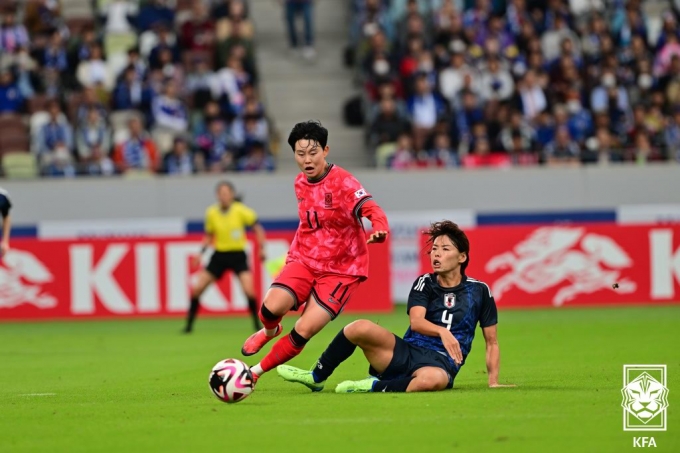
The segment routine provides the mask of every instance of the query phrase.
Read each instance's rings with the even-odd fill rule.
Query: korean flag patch
[[[355,192],[355,197],[358,199],[360,199],[366,196],[367,196],[367,191],[366,193],[365,189],[362,188]]]

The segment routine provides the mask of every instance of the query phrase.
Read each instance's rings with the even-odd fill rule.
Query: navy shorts
[[[453,381],[457,372],[451,365],[447,357],[440,353],[433,350],[414,345],[407,342],[395,334],[395,345],[391,362],[383,373],[379,374],[371,366],[369,369],[369,374],[383,380],[390,380],[412,375],[417,370],[424,367],[435,367],[443,369],[447,374],[449,378],[449,382],[446,388],[449,389],[453,387]]]
[[[206,270],[218,280],[219,280],[226,271],[231,271],[237,274],[249,270],[245,252],[241,251],[220,252],[216,251],[212,255],[208,264]]]

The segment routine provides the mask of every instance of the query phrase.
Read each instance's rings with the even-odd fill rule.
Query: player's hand
[[[461,365],[463,361],[463,357],[459,342],[448,329],[442,328],[440,335],[443,344],[448,353],[457,365]]]
[[[9,241],[4,241],[0,242],[0,258],[4,256],[10,249]]]
[[[266,260],[266,247],[264,244],[260,246],[259,251],[259,257],[261,262],[265,262]]]
[[[201,259],[202,258],[200,254],[198,254],[193,256],[192,257],[190,263],[191,267],[195,269],[201,266]]]
[[[516,385],[512,384],[503,384],[495,383],[491,384],[490,382],[489,387],[490,388],[513,388],[517,387]]]
[[[381,243],[385,241],[388,235],[388,231],[377,231],[372,233],[367,241],[368,244],[375,243]]]

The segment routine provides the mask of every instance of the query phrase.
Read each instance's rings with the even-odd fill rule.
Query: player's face
[[[443,274],[457,270],[460,266],[467,259],[466,253],[461,253],[448,236],[443,235],[435,238],[430,255],[431,263],[433,269],[436,274]]]
[[[307,178],[314,179],[320,177],[326,169],[326,157],[329,151],[329,147],[322,148],[318,142],[306,139],[301,139],[296,142],[295,147],[295,159],[297,164],[301,171],[305,174]]]

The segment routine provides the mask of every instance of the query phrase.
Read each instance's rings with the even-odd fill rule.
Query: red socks
[[[270,351],[262,360],[259,365],[265,373],[266,372],[290,360],[300,354],[304,347],[304,345],[298,347],[293,341],[291,335],[286,335],[285,337],[281,338],[275,343]]]
[[[259,318],[261,321],[265,329],[270,330],[274,330],[278,326],[281,321],[282,317],[279,317],[272,319],[267,318],[263,316],[262,311],[260,311],[259,314]]]

